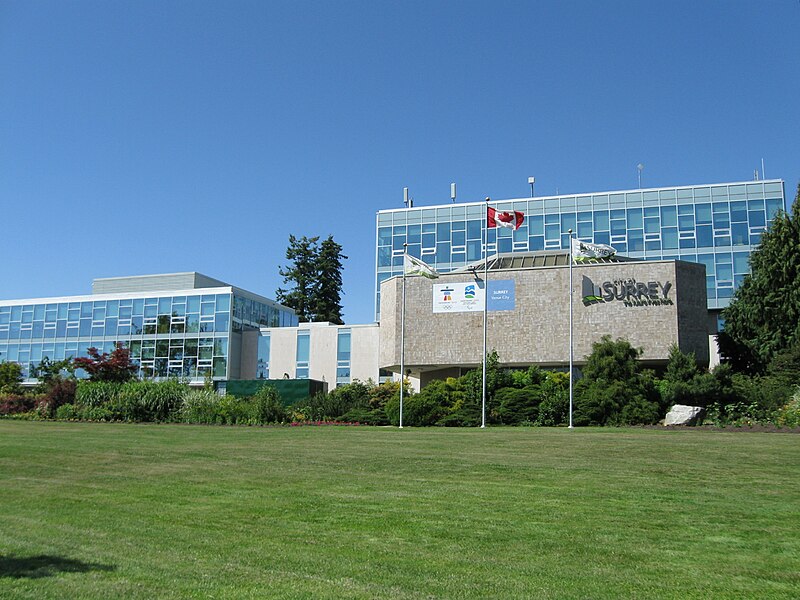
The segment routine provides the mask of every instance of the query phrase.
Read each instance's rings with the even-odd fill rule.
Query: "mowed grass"
[[[800,436],[791,434],[615,429],[413,429],[325,427],[267,428],[51,423],[0,421],[0,598],[8,598],[644,598],[800,598]]]

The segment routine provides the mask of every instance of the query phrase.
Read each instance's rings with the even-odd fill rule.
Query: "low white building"
[[[243,351],[249,355],[242,363],[256,366],[249,372],[243,372],[243,379],[311,379],[326,382],[329,390],[346,383],[371,380],[377,383],[387,378],[381,376],[378,364],[379,358],[379,327],[378,323],[349,325],[335,325],[328,322],[302,323],[295,327],[262,327],[259,332],[253,332],[243,345]]]

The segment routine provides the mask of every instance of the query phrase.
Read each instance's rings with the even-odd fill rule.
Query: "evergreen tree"
[[[289,265],[279,269],[279,273],[284,279],[284,284],[289,283],[293,285],[288,289],[279,288],[276,292],[278,302],[295,310],[300,322],[313,321],[315,301],[314,295],[318,279],[317,273],[318,237],[309,238],[305,236],[299,239],[290,234],[286,255],[287,260],[291,261]]]
[[[721,313],[726,323],[718,337],[719,354],[737,371],[752,374],[764,373],[773,357],[800,343],[800,185],[790,214],[780,212],[762,235],[760,244],[750,257],[751,272],[736,291],[732,303]]]
[[[278,302],[295,310],[300,322],[327,321],[343,325],[341,300],[342,288],[342,260],[347,258],[342,252],[342,247],[330,236],[320,244],[319,237],[304,237],[300,238],[290,235],[286,256],[290,263],[278,271],[284,279],[284,284],[291,284],[285,289],[280,288],[275,292]]]
[[[342,279],[343,261],[348,258],[342,252],[342,246],[334,241],[333,236],[330,236],[320,244],[317,259],[317,283],[315,291],[315,304],[314,308],[315,320],[320,321],[328,321],[335,324],[343,325],[341,299],[343,283]]]

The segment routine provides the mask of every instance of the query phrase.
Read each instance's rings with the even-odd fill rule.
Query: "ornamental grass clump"
[[[186,423],[205,424],[214,424],[219,423],[219,412],[220,396],[214,391],[206,389],[191,390],[186,393],[183,398],[182,405],[179,412],[179,420]]]

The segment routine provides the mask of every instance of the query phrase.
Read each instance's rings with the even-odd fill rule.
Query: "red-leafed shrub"
[[[34,409],[35,405],[35,399],[31,396],[27,396],[19,394],[11,394],[0,397],[0,414],[7,415],[28,412]]]

